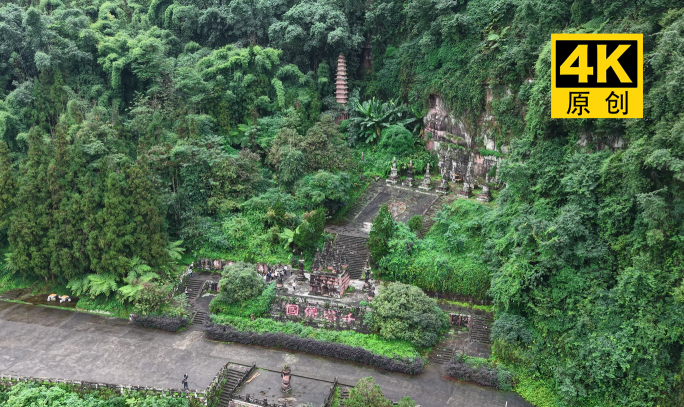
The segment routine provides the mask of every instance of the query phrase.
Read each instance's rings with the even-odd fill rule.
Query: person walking
[[[184,374],[182,382],[183,383],[184,389],[182,390],[188,390],[189,392],[188,382],[188,378],[189,378],[188,374]]]

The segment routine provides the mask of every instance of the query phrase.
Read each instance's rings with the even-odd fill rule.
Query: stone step
[[[489,316],[484,317],[480,316],[472,316],[471,323],[469,331],[469,339],[472,341],[488,344],[491,344],[491,327],[493,323],[493,318]]]
[[[340,405],[341,407],[345,406],[345,405],[344,401],[348,400],[350,396],[350,390],[348,387],[342,386],[340,388]]]
[[[360,279],[369,256],[366,238],[359,237],[340,234],[337,234],[334,242],[334,249],[342,251],[347,254],[348,266],[347,270],[351,279]]]
[[[207,316],[207,312],[202,310],[199,310],[194,313],[191,325],[195,326],[199,326],[203,325],[204,321]]]

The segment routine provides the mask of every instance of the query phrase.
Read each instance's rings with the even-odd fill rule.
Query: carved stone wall
[[[463,163],[458,165],[462,168],[463,173],[459,175],[483,180],[493,165],[498,163],[500,159],[493,156],[484,156],[480,155],[480,149],[495,150],[499,147],[493,139],[488,136],[495,124],[494,117],[488,113],[482,114],[474,125],[470,125],[463,121],[455,118],[448,110],[441,96],[433,93],[429,99],[429,110],[424,119],[425,133],[429,132],[431,137],[427,144],[428,150],[438,151],[453,150],[455,155],[462,157]],[[487,89],[486,99],[488,104],[493,98],[492,91]],[[501,151],[506,152],[507,148],[501,146]]]
[[[345,304],[312,298],[293,296],[282,296],[275,299],[271,307],[271,315],[272,319],[283,322],[291,321],[298,322],[311,327],[338,330],[353,330],[357,332],[366,333],[370,333],[370,328],[366,321],[365,314],[371,311],[368,308],[360,306],[352,306]]]

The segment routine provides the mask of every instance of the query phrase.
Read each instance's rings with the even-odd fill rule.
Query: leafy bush
[[[387,102],[382,102],[374,98],[361,103],[357,103],[354,109],[353,114],[349,121],[352,124],[357,137],[367,143],[375,143],[380,137],[383,129],[395,125],[405,126],[418,121],[418,118],[413,114],[408,114],[409,110],[407,106],[399,104],[394,100],[390,100]]]
[[[302,221],[295,231],[293,238],[293,242],[302,249],[310,251],[316,247],[321,239],[325,225],[325,211],[320,207],[319,209],[303,214]]]
[[[249,300],[260,295],[263,291],[265,284],[262,278],[256,273],[256,265],[239,261],[225,267],[220,284],[220,293],[217,298],[223,303],[230,304]]]
[[[470,297],[480,300],[488,298],[487,292],[490,286],[490,273],[483,261],[485,254],[483,248],[486,237],[483,232],[483,226],[489,218],[490,208],[477,202],[458,200],[450,205],[443,207],[434,217],[436,222],[426,236],[421,240],[416,239],[414,235],[402,232],[401,226],[389,242],[388,255],[379,262],[383,278],[415,285],[425,290],[449,293]]]
[[[229,322],[232,326],[220,325],[213,323],[204,324],[208,339],[237,343],[282,348],[357,362],[391,371],[395,371],[410,374],[417,374],[423,371],[424,361],[409,345],[382,341],[373,335],[365,335],[347,331],[331,331],[319,330],[292,323],[283,324],[267,319],[262,319],[254,321],[242,321],[235,317],[211,318],[215,321]],[[412,354],[411,358],[401,356],[393,352],[386,356],[364,349],[365,346],[386,352],[390,349],[397,350],[403,348],[402,354]],[[253,327],[254,331],[243,331],[235,328]],[[278,330],[297,332],[294,334],[287,334]],[[327,340],[331,339],[335,339],[344,343]],[[270,328],[276,332],[269,331],[266,327]]]
[[[449,361],[445,367],[446,372],[453,377],[459,380],[470,382],[474,382],[481,385],[499,388],[505,390],[511,390],[513,387],[513,374],[502,368],[496,368],[490,367],[485,359],[477,360],[479,358],[474,358],[468,357],[464,354],[457,354]]]
[[[407,225],[412,232],[417,233],[422,229],[423,223],[423,217],[420,215],[414,215],[408,220]]]
[[[404,156],[408,156],[413,152],[417,139],[411,132],[404,127],[399,125],[393,125],[382,130],[382,134],[378,146],[379,150],[390,155]]]
[[[152,315],[141,316],[133,314],[130,318],[134,324],[148,328],[152,328],[159,329],[171,332],[175,332],[188,325],[189,321],[189,318],[185,316],[180,316],[172,317],[168,316]]]
[[[147,395],[140,392],[132,391],[124,395],[113,394],[110,389],[77,391],[67,385],[61,384],[47,385],[28,382],[30,383],[17,383],[6,391],[0,389],[0,401],[4,407],[32,407],[36,406],[59,407],[126,407],[130,406],[143,407],[188,407],[198,405],[198,401],[189,399],[162,395]]]
[[[361,378],[358,383],[350,390],[349,397],[345,402],[345,407],[389,407],[393,405],[390,401],[386,399],[380,387],[374,381],[373,377]],[[408,397],[404,397],[397,405],[401,407],[413,407],[417,404]]]
[[[332,173],[321,170],[314,174],[306,176],[297,182],[296,195],[301,207],[307,210],[312,210],[317,208],[322,205],[328,212],[331,215],[337,212],[349,202],[352,185],[352,178],[347,172]]]
[[[528,345],[532,343],[533,339],[533,334],[529,329],[528,324],[524,317],[515,314],[501,313],[494,322],[491,331],[491,336],[493,340],[501,340],[509,344],[517,344]]]
[[[408,341],[420,348],[427,348],[433,346],[438,340],[440,335],[448,326],[448,317],[436,304],[435,300],[428,297],[417,287],[399,283],[390,283],[389,285],[381,289],[378,296],[370,303],[373,310],[372,319],[373,328],[383,337],[389,339],[396,339]]]
[[[379,210],[379,213],[373,223],[369,234],[368,245],[371,256],[375,262],[379,262],[389,251],[389,243],[397,227],[395,222],[392,217],[387,205],[382,205]]]
[[[253,314],[257,317],[261,316],[269,310],[271,303],[275,297],[276,291],[276,282],[270,282],[260,295],[254,298],[244,301],[236,303],[226,303],[220,300],[220,296],[216,296],[210,303],[209,307],[209,311],[214,314],[218,314],[231,315],[245,318],[249,318]]]

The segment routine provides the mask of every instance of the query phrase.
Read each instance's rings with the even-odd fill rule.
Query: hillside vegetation
[[[478,150],[485,136],[510,149],[496,173],[503,186],[495,205],[485,208],[459,203],[442,211],[432,233],[420,242],[409,229],[400,227],[380,264],[382,277],[493,302],[498,317],[494,329],[496,360],[519,369],[519,392],[539,406],[684,406],[684,42],[684,9],[678,0],[411,0],[397,1],[321,0],[16,0],[0,5],[0,245],[5,253],[0,281],[8,287],[28,282],[66,286],[73,294],[124,301],[148,310],[165,297],[177,276],[182,247],[195,254],[248,261],[288,261],[294,250],[310,259],[323,238],[322,214],[335,217],[365,185],[364,175],[385,175],[397,150],[408,152],[397,159],[402,169],[413,158],[418,173],[435,158],[425,150],[421,123],[430,95],[440,94],[453,116],[475,137]],[[644,120],[550,120],[550,33],[644,33]],[[346,54],[351,94],[346,109],[333,98],[338,54]],[[363,46],[372,45],[373,69],[363,69]],[[345,109],[352,117],[338,125],[334,119]],[[410,242],[415,249],[400,256],[396,252]],[[366,165],[358,165],[363,151]]]

